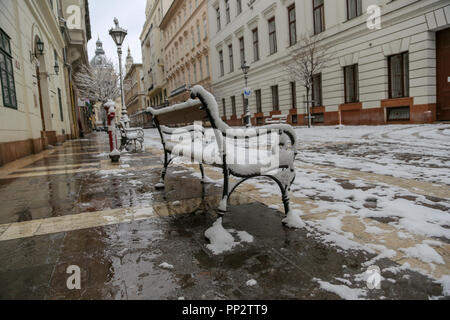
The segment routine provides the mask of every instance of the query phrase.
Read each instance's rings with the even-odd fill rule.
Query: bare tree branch
[[[290,58],[288,62],[284,63],[284,67],[290,79],[299,83],[308,90],[312,88],[312,80],[314,75],[321,72],[331,58],[327,48],[318,46],[321,41],[321,37],[320,35],[313,37],[306,35],[302,35],[299,40],[298,44],[289,52]]]
[[[120,96],[119,78],[114,68],[113,64],[109,61],[103,66],[89,66],[83,65],[80,72],[77,73],[74,78],[76,86],[82,98],[97,102],[106,103],[109,99],[114,100]]]

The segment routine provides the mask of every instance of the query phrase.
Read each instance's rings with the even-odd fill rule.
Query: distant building
[[[210,61],[210,49],[209,32],[207,12],[208,1],[204,0],[191,0],[187,1],[179,0],[175,0],[163,19],[160,25],[164,46],[164,57],[165,73],[169,91],[169,99],[170,103],[185,101],[189,96],[187,89],[191,86],[198,84],[204,86],[207,90],[211,90]]]
[[[87,106],[79,107],[77,94],[72,83],[73,74],[83,64],[88,64],[86,44],[91,37],[88,0],[74,0],[60,1],[51,0],[47,1],[0,1],[0,66],[2,91],[0,89],[0,165],[31,154],[40,152],[50,145],[55,145],[89,130],[89,110]],[[67,23],[72,14],[76,15],[75,23]],[[76,8],[73,12],[67,9],[72,5]]]
[[[135,64],[131,55],[130,49],[128,49],[128,55],[126,59],[126,73],[124,79],[124,87],[125,103],[127,107],[127,112],[131,120],[136,114],[144,112],[145,102],[145,93],[143,83],[143,75],[142,64]]]
[[[142,32],[140,36],[142,52],[143,84],[146,95],[145,106],[161,106],[167,99],[168,95],[167,84],[165,76],[164,47],[160,29],[160,24],[173,2],[173,0],[147,0],[146,15],[146,20]]]
[[[96,47],[95,56],[91,59],[90,64],[93,66],[104,66],[107,62],[107,58],[104,51],[102,42],[99,37],[96,43]]]
[[[253,92],[249,102],[253,124],[263,124],[266,118],[276,114],[289,114],[289,124],[305,124],[305,88],[292,80],[284,65],[289,61],[289,51],[297,45],[302,37],[321,38],[318,48],[328,47],[332,57],[325,67],[313,77],[313,123],[333,125],[341,123],[346,125],[405,123],[427,123],[436,120],[450,120],[450,83],[448,79],[450,72],[448,60],[450,56],[450,5],[448,1],[436,0],[411,1],[407,0],[379,0],[371,1],[357,0],[315,1],[273,0],[246,1],[234,0],[216,0],[208,2],[208,16],[210,21],[212,82],[216,97],[221,107],[221,115],[232,125],[242,125],[244,101],[242,97],[244,78],[240,65],[245,58],[250,65],[249,86]],[[181,70],[183,61],[175,46],[174,51],[170,48],[172,67],[169,71],[171,82],[178,85],[183,82]],[[368,17],[376,13],[376,8],[368,13],[369,5],[378,5],[381,15],[381,26],[367,27],[376,23]],[[169,46],[182,38],[177,34],[170,37]],[[170,18],[175,24],[180,19]]]

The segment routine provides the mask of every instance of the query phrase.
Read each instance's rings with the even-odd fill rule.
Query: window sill
[[[340,105],[339,107],[339,111],[346,111],[361,110],[362,108],[362,103],[360,102],[356,102],[352,103],[345,103]]]

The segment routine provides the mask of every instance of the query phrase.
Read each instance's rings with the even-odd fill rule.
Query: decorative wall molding
[[[450,26],[450,5],[447,6],[428,13],[424,15],[426,16],[425,17],[429,31],[436,31],[444,29]]]
[[[341,67],[344,67],[356,64],[358,64],[359,60],[360,53],[358,52],[357,52],[343,56],[339,58],[339,62]]]
[[[259,17],[259,15],[256,15],[256,16],[249,20],[247,23],[248,28],[251,30],[255,29],[258,25]]]
[[[244,26],[241,26],[241,27],[237,29],[234,33],[237,38],[239,38],[243,36],[244,30]]]
[[[264,15],[265,19],[269,19],[273,17],[275,15],[277,4],[278,3],[274,2],[264,10],[263,10],[262,14]]]
[[[404,52],[409,51],[410,41],[411,41],[411,37],[407,37],[402,39],[392,41],[389,43],[383,44],[382,48],[384,56],[388,56],[401,53]]]

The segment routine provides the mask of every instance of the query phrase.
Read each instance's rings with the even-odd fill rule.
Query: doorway
[[[442,121],[449,121],[450,119],[450,48],[450,28],[445,29],[436,33],[436,45],[437,67],[437,120]]]

